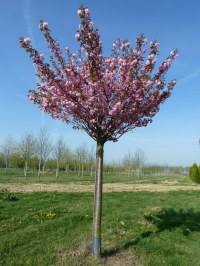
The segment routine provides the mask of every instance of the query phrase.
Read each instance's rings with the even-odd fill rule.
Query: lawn
[[[89,172],[85,173],[83,177],[77,175],[77,172],[71,172],[67,173],[64,171],[60,171],[60,175],[58,179],[55,178],[55,172],[45,172],[45,174],[40,176],[40,180],[38,179],[37,172],[30,171],[26,179],[23,175],[23,169],[8,169],[8,173],[6,175],[3,169],[0,168],[0,183],[24,183],[22,184],[31,183],[54,183],[67,184],[71,183],[86,184],[94,184],[94,176],[91,177]],[[179,175],[175,176],[161,176],[151,175],[143,177],[138,178],[137,176],[128,176],[128,174],[112,173],[108,173],[104,172],[104,183],[113,183],[136,184],[147,184],[151,183],[156,184],[162,184],[183,185],[189,185],[193,184],[194,185],[188,176],[183,176]]]
[[[199,191],[184,191],[160,193],[140,192],[129,192],[105,193],[103,199],[103,222],[102,229],[103,259],[101,263],[95,261],[91,256],[91,238],[93,197],[93,193],[46,193],[12,194],[7,191],[1,191],[0,196],[0,265],[12,266],[25,265],[59,265],[104,265],[105,258],[109,255],[113,256],[125,252],[134,256],[141,265],[153,266],[158,265],[180,266],[199,265],[200,257],[199,249],[200,243],[200,216]]]

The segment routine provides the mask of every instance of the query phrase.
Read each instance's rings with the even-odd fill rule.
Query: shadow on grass
[[[141,234],[141,235],[131,241],[129,241],[123,245],[119,247],[115,247],[104,251],[101,256],[103,258],[108,258],[116,255],[124,251],[130,247],[132,246],[136,246],[141,240],[151,235],[153,233],[150,231],[148,231]]]
[[[122,252],[122,248],[120,247],[115,247],[104,251],[103,253],[102,251],[101,258],[106,258],[114,256],[119,253]]]
[[[185,209],[180,209],[177,211],[172,208],[167,209],[166,208],[162,209],[158,212],[154,212],[145,217],[146,220],[156,226],[158,232],[161,232],[167,230],[172,230],[178,228],[187,229],[189,233],[190,232],[195,231],[200,231],[200,212],[195,212],[195,210],[193,209],[183,210]]]
[[[195,231],[199,232],[200,230],[200,212],[195,212],[195,210],[193,209],[188,209],[186,210],[182,209],[176,210],[172,208],[168,209],[164,208],[157,212],[147,213],[149,214],[144,216],[144,218],[149,222],[155,226],[155,228],[154,232],[150,231],[148,231],[144,232],[134,239],[130,241],[129,241],[123,245],[122,246],[113,248],[104,252],[103,251],[102,257],[106,258],[107,257],[113,256],[129,248],[129,247],[138,245],[142,240],[150,236],[155,233],[160,233],[166,230],[171,231],[176,229],[179,228],[182,230],[183,235],[188,236],[191,232]]]

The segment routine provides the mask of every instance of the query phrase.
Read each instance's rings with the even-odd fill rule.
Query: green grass
[[[4,169],[0,169],[0,183],[34,183],[39,182],[48,184],[49,183],[54,183],[67,184],[71,183],[86,184],[94,184],[94,175],[92,178],[88,173],[83,176],[78,176],[76,172],[71,172],[67,173],[62,170],[58,179],[55,178],[55,173],[49,172],[45,172],[44,177],[41,173],[40,180],[38,179],[37,172],[30,171],[26,179],[23,175],[23,170],[19,169],[8,169],[8,173],[5,175]],[[185,185],[189,185],[194,184],[189,178],[188,176],[156,176],[140,177],[139,179],[135,176],[129,176],[124,174],[104,173],[104,183],[114,183],[137,184],[149,184],[151,183],[156,184]]]
[[[103,216],[102,231],[103,255],[114,254],[123,251],[127,251],[137,257],[141,265],[155,266],[156,265],[178,266],[199,265],[200,257],[199,249],[200,243],[200,216],[199,191],[179,191],[177,192],[158,193],[142,192],[131,192],[105,193],[103,199]],[[12,194],[7,191],[1,191],[0,196],[0,265],[12,266],[25,265],[59,265],[101,265],[90,256],[91,248],[91,240],[93,193],[46,193]]]

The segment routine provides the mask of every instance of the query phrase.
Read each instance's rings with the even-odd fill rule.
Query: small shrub
[[[189,175],[190,179],[194,182],[196,183],[200,183],[200,167],[196,166],[198,165],[194,163],[192,166],[191,168],[190,166]]]

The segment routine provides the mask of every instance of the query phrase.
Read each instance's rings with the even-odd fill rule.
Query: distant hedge
[[[200,183],[200,166],[196,166],[198,165],[194,163],[192,166],[191,168],[190,166],[189,175],[190,179],[194,182],[196,183]]]

